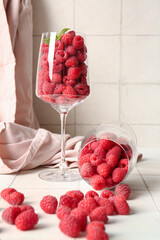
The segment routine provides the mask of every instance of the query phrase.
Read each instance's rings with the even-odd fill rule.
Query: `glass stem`
[[[62,112],[61,114],[60,112],[61,126],[61,160],[60,165],[59,167],[61,172],[65,169],[66,169],[65,154],[65,132],[66,124],[67,112]]]

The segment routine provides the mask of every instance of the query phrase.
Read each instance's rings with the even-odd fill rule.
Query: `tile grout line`
[[[7,186],[9,187],[13,184],[16,178],[20,173],[20,170],[12,180],[10,184]]]

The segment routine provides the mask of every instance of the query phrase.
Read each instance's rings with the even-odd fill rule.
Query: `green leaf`
[[[44,38],[44,42],[48,45],[49,45],[50,39],[50,37],[45,39]]]
[[[60,40],[62,35],[71,28],[65,28],[63,29],[62,29],[60,33],[56,35],[56,40]]]

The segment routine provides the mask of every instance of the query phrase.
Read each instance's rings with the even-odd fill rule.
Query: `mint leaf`
[[[63,29],[62,29],[60,33],[56,35],[56,40],[60,40],[62,35],[71,28],[65,28]]]
[[[45,39],[44,38],[44,42],[48,45],[49,45],[50,39],[50,37]]]

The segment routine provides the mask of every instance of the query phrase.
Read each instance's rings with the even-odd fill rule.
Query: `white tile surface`
[[[143,175],[143,178],[146,183],[146,184],[150,191],[151,190],[156,190],[160,191],[160,175],[158,176],[157,176],[149,175],[151,176],[147,175]]]
[[[118,100],[119,96],[118,91],[118,85],[114,84],[98,84],[92,83],[91,88],[91,94],[87,100],[83,103],[76,107],[76,123],[81,124],[100,124],[104,123],[117,122],[118,120]]]
[[[121,120],[128,123],[129,124],[159,124],[160,108],[160,85],[154,85],[148,84],[150,85],[145,85],[139,84],[141,85],[123,85],[121,88]]]
[[[11,174],[7,175],[0,175],[0,188],[3,188],[1,189],[9,187],[12,182],[13,180],[14,182],[14,178],[15,179],[17,174]]]
[[[73,0],[60,0],[62,1],[56,0],[34,0],[32,1],[33,7],[33,19],[34,31],[34,35],[39,35],[43,32],[52,31],[57,31],[62,29],[66,27],[69,27],[73,29],[74,21],[73,2]]]
[[[97,0],[86,0],[88,1],[82,0],[75,0],[75,27],[78,31],[83,32],[86,34],[90,34],[94,35],[103,34],[101,35],[108,34],[119,34],[120,30],[120,5],[121,1],[119,0],[101,0],[101,3]]]
[[[91,130],[97,127],[99,125],[95,125],[87,124],[89,125],[81,124],[76,124],[76,135],[84,136]]]
[[[102,83],[113,82],[118,82],[119,78],[119,67],[120,59],[119,61],[120,51],[120,41],[119,37],[109,36],[88,36],[87,38],[88,54],[89,73],[90,75],[89,76],[92,82]]]
[[[159,35],[160,33],[160,27],[159,29],[160,21],[159,13],[160,11],[160,1],[158,0],[123,0],[122,3],[122,33],[126,35],[129,34],[137,34],[142,35],[140,34]]]
[[[158,209],[160,210],[160,191],[153,191],[151,190],[150,192],[155,203]]]
[[[140,175],[138,174],[130,174],[123,182],[124,184],[128,184],[131,190],[133,189],[134,190],[146,190],[146,187]]]
[[[125,36],[127,37],[122,37],[122,53],[121,62],[122,60],[121,67],[121,78],[123,82],[129,82],[138,83],[142,82],[144,83],[148,82],[155,83],[159,83],[160,81],[160,38],[158,35],[157,37],[153,36]]]

